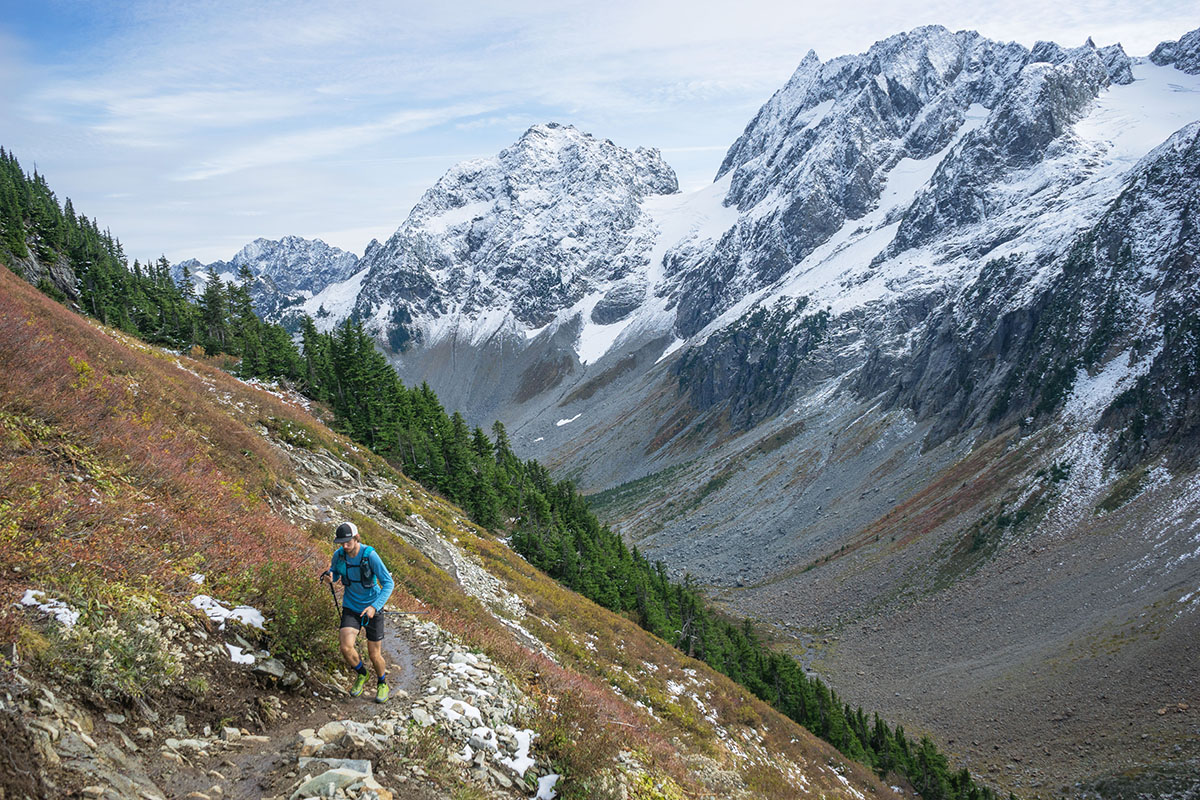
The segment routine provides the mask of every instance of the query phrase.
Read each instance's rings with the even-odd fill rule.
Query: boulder
[[[302,783],[291,796],[291,800],[303,797],[322,796],[331,796],[331,788],[335,791],[346,787],[356,782],[369,778],[369,774],[346,768],[335,768],[327,771]]]

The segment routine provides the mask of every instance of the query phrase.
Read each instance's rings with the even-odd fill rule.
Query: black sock
[[[354,668],[356,672],[362,675],[367,674],[367,669],[361,659],[357,666]]]
[[[378,684],[382,685],[387,683],[386,682],[386,673],[381,675],[378,678]]]

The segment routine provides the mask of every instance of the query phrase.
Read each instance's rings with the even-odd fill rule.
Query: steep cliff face
[[[1030,56],[1023,46],[991,42],[972,32],[951,33],[941,27],[927,27],[888,38],[861,55],[838,58],[824,64],[811,51],[785,86],[765,105],[730,150],[717,176],[732,176],[727,201],[741,212],[736,226],[727,233],[716,250],[677,258],[673,266],[682,289],[677,328],[682,336],[692,336],[746,294],[774,283],[851,221],[861,220],[879,205],[889,174],[902,159],[925,160],[946,147],[967,121],[972,107],[991,108]]]
[[[1037,283],[1031,289],[1028,257],[1014,253],[990,259],[956,299],[936,311],[918,348],[907,359],[893,359],[887,367],[877,353],[860,376],[858,391],[868,394],[891,387],[893,401],[913,409],[918,419],[933,420],[929,445],[974,428],[990,435],[1015,425],[1034,430],[1077,410],[1072,403],[1084,395],[1090,412],[1101,416],[1098,426],[1118,433],[1109,457],[1125,466],[1168,450],[1173,461],[1194,465],[1197,445],[1188,389],[1181,388],[1193,371],[1190,360],[1195,315],[1186,311],[1197,285],[1195,215],[1197,191],[1196,123],[1179,131],[1141,161],[1096,223],[1079,233],[1057,258],[1048,252],[1049,267],[1036,268]],[[1153,381],[1158,398],[1151,402],[1147,393]]]
[[[1192,75],[1200,74],[1200,28],[1183,36],[1177,41],[1169,41],[1160,43],[1150,55],[1149,59],[1154,63],[1161,66],[1172,66],[1181,71]]]

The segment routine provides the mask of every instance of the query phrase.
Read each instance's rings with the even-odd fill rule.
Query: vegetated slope
[[[559,587],[453,509],[328,429],[298,403],[253,387],[195,360],[152,348],[73,314],[5,271],[0,271],[0,316],[11,333],[0,346],[4,377],[0,398],[4,432],[3,507],[4,554],[0,572],[5,639],[17,644],[5,661],[7,757],[21,750],[23,769],[6,775],[6,791],[33,796],[95,786],[96,797],[160,796],[183,775],[205,775],[206,753],[258,746],[253,739],[225,745],[200,729],[232,724],[266,734],[286,727],[280,705],[305,722],[345,713],[328,688],[333,612],[314,576],[328,557],[330,521],[351,514],[396,573],[395,607],[430,609],[431,626],[488,655],[522,696],[523,723],[541,734],[534,742],[537,774],[557,770],[566,796],[594,796],[606,782],[637,796],[776,796],[890,794],[875,778],[700,663],[687,658],[624,620]],[[432,729],[394,724],[375,758],[381,797],[400,778],[437,789],[409,767],[440,752],[444,784],[463,791],[507,793],[486,771],[477,787],[444,747],[458,748],[449,715],[434,714]],[[201,588],[229,606],[244,601],[265,613],[265,632],[238,628],[251,647],[269,650],[285,670],[282,678],[234,664],[220,642],[236,643],[232,628],[218,629],[188,602]],[[32,588],[83,613],[70,627],[48,619],[39,610],[14,605]],[[281,765],[261,772],[267,787],[291,791]],[[160,744],[180,765],[164,772]],[[324,524],[305,530],[295,525],[317,517]],[[277,747],[294,754],[292,739],[280,739]]]

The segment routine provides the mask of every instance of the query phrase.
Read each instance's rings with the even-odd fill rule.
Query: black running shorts
[[[373,618],[368,620],[366,626],[366,640],[371,641],[381,641],[384,637],[383,613],[377,611]],[[343,609],[340,628],[352,628],[357,630],[362,628],[362,614]]]

